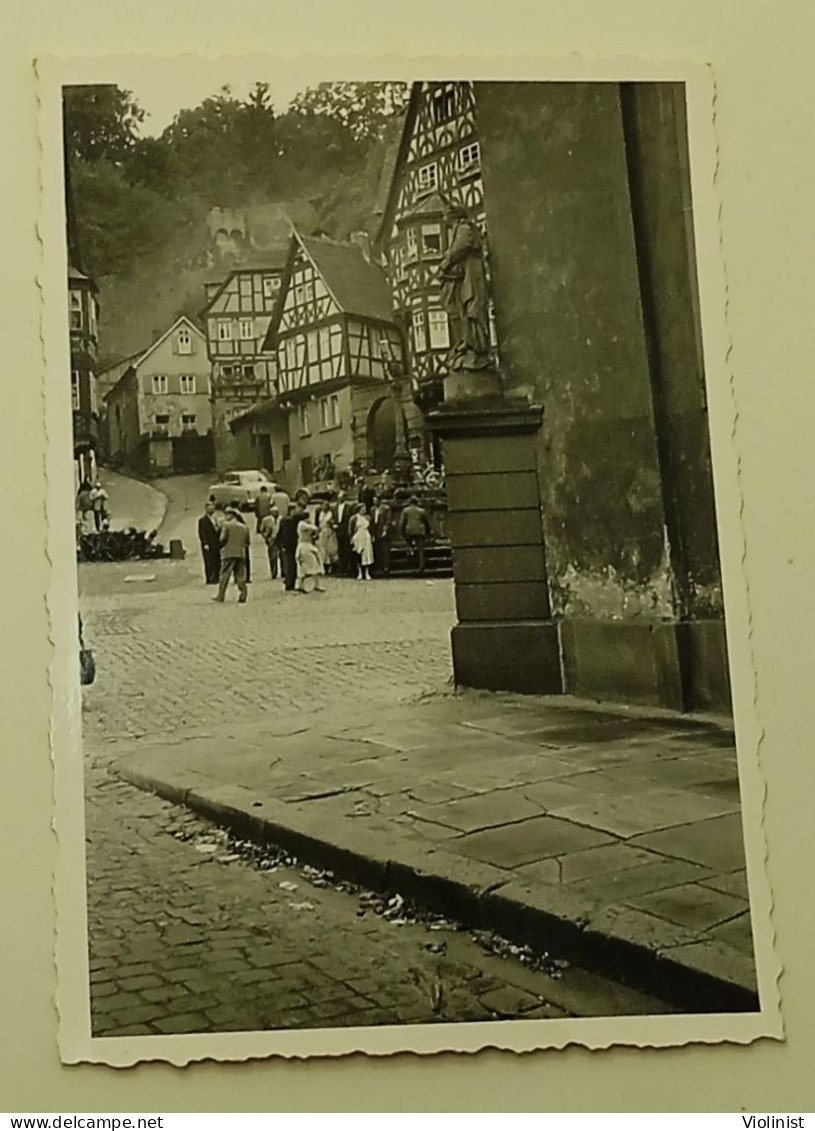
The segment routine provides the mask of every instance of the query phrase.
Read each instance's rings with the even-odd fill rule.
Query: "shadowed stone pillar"
[[[537,468],[536,439],[542,420],[542,409],[522,401],[507,400],[491,391],[483,379],[473,378],[469,389],[459,376],[445,378],[445,403],[428,417],[428,425],[441,440],[447,481],[448,529],[452,544],[458,624],[452,629],[451,640],[455,683],[461,686],[528,693],[560,693],[562,682],[558,630],[550,614]]]

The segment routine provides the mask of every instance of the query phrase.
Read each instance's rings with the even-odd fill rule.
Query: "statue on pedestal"
[[[441,303],[447,314],[450,334],[450,347],[446,363],[449,373],[475,373],[493,370],[490,345],[487,284],[485,270],[483,240],[479,229],[462,206],[448,202],[445,214],[450,227],[448,248],[439,265],[438,271],[442,282]]]

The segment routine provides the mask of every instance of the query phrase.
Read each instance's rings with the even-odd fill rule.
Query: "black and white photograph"
[[[746,1041],[771,1031],[776,1003],[761,964],[770,932],[750,670],[719,268],[710,123],[697,125],[690,80],[640,77],[453,77],[403,69],[395,79],[259,66],[219,79],[216,66],[167,82],[167,62],[146,60],[114,77],[59,78],[54,122],[52,217],[43,227],[44,255],[58,265],[48,377],[52,551],[68,578],[52,601],[72,640],[60,665],[72,726],[55,726],[58,830],[65,859],[59,878],[62,1014],[80,1058],[120,1063],[190,1056],[233,1055],[375,1051],[384,1032],[386,1051]]]

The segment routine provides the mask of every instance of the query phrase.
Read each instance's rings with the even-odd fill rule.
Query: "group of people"
[[[80,484],[76,502],[78,533],[83,534],[109,529],[110,517],[107,493],[99,481],[93,484],[86,480]]]
[[[301,593],[324,590],[321,578],[328,573],[370,582],[372,567],[383,577],[389,574],[391,541],[394,533],[391,507],[372,492],[353,504],[341,491],[333,504],[323,500],[311,514],[308,497],[303,491],[292,500],[285,490],[261,487],[254,507],[256,532],[266,544],[271,579],[282,578],[286,592]],[[241,604],[246,601],[251,577],[250,546],[251,536],[237,501],[222,510],[211,496],[197,526],[207,584],[219,585],[214,600],[223,602],[231,579],[235,580]],[[427,514],[413,497],[401,514],[400,527],[403,538],[416,558],[419,572],[424,569],[424,545],[431,532]]]

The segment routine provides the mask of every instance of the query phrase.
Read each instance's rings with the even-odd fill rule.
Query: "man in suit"
[[[214,517],[215,508],[213,503],[209,501],[205,504],[204,514],[198,519],[198,535],[202,554],[206,584],[217,584],[219,579],[221,561],[220,550],[220,531]]]
[[[337,496],[335,508],[338,566],[338,574],[349,576],[352,572],[351,537],[349,530],[349,523],[354,509],[347,499],[344,491],[340,491]]]
[[[297,592],[295,587],[297,575],[296,554],[298,539],[298,528],[301,521],[307,517],[306,511],[295,504],[291,504],[287,515],[281,518],[277,536],[277,543],[285,588],[286,592]]]
[[[220,538],[221,544],[221,565],[218,594],[212,599],[223,604],[230,578],[234,576],[239,592],[238,603],[246,603],[248,594],[246,561],[250,540],[250,534],[238,511],[230,507],[225,511],[225,519]]]
[[[374,497],[371,515],[372,533],[374,545],[374,562],[377,570],[383,578],[388,576],[390,567],[391,524],[392,514],[390,506],[386,503],[381,502],[379,498]]]
[[[260,534],[262,521],[269,515],[273,504],[272,498],[266,486],[261,486],[257,497],[255,501],[256,530]]]
[[[245,554],[246,576],[247,583],[251,583],[251,538],[247,542]],[[245,526],[245,521],[241,512],[241,506],[238,500],[233,500],[230,509],[233,511],[235,520],[240,524]]]
[[[417,563],[417,573],[423,574],[425,566],[425,544],[431,533],[429,520],[426,511],[419,504],[417,496],[412,496],[401,514],[401,532],[409,548],[411,555]]]

